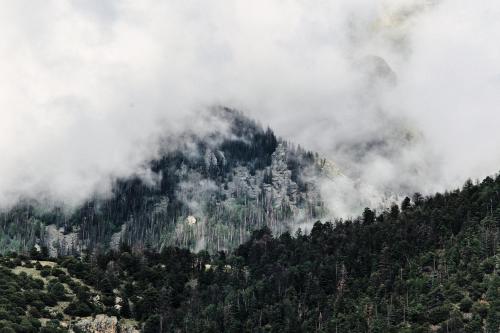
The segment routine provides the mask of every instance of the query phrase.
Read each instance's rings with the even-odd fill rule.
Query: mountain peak
[[[150,162],[152,183],[137,177],[118,179],[114,183],[111,197],[90,200],[67,215],[57,208],[33,211],[32,205],[26,205],[17,210],[3,213],[7,226],[17,224],[24,228],[5,229],[3,248],[21,250],[37,244],[48,246],[52,254],[80,253],[101,247],[112,248],[124,243],[135,247],[139,250],[146,247],[160,248],[170,245],[186,247],[196,250],[207,249],[213,252],[232,248],[249,238],[253,230],[266,226],[277,234],[294,229],[296,224],[315,220],[326,215],[318,187],[318,174],[325,171],[333,175],[334,166],[318,161],[317,155],[299,148],[276,137],[271,129],[266,129],[237,110],[218,106],[210,111],[208,121],[221,123],[226,130],[217,130],[204,137],[190,135],[182,139],[185,144],[174,145],[175,149],[167,149],[157,158]],[[14,242],[19,238],[23,238],[23,245]]]

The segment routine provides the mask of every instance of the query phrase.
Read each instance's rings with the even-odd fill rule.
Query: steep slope
[[[266,130],[236,111],[224,108],[217,108],[212,113],[211,120],[221,123],[226,130],[217,131],[208,136],[199,137],[194,133],[188,133],[173,145],[167,140],[159,157],[149,163],[150,173],[147,178],[117,179],[110,198],[90,200],[74,211],[69,213],[60,208],[47,210],[35,202],[22,203],[0,216],[0,250],[26,250],[37,244],[48,247],[51,255],[74,253],[98,247],[115,248],[122,242],[138,248],[160,248],[167,245],[175,245],[196,250],[207,249],[215,251],[231,248],[245,241],[253,230],[267,226],[277,234],[293,229],[295,225],[324,216],[325,210],[317,186],[317,181],[324,175],[332,173],[332,167],[323,161],[315,154],[303,150],[277,138],[270,129]]]

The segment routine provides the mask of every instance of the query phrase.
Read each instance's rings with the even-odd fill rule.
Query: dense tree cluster
[[[30,332],[61,333],[65,331],[61,328],[59,320],[63,318],[62,313],[58,313],[53,311],[58,302],[68,300],[67,292],[61,281],[68,282],[69,277],[62,271],[52,271],[50,267],[42,267],[39,263],[36,269],[46,273],[41,275],[46,277],[50,275],[51,279],[46,284],[42,279],[29,276],[25,271],[13,272],[16,267],[34,268],[30,260],[23,256],[18,256],[14,253],[6,257],[0,257],[0,332],[4,333],[13,332]],[[40,318],[45,318],[45,323],[43,326]]]
[[[97,253],[80,259],[72,257],[60,258],[59,262],[68,272],[101,292],[105,303],[118,295],[123,301],[119,311],[111,307],[106,307],[108,313],[127,318],[134,318],[142,323],[144,332],[423,332],[477,332],[498,333],[500,323],[500,264],[499,251],[500,207],[500,177],[488,178],[479,184],[466,183],[463,189],[427,197],[416,194],[380,214],[367,208],[359,219],[331,223],[316,223],[308,236],[299,231],[293,236],[287,233],[275,238],[267,227],[254,232],[251,239],[232,252],[213,255],[203,251],[196,254],[184,249],[166,247],[160,252],[148,250],[137,254],[124,244],[119,251]],[[69,312],[82,308],[90,314],[104,310],[90,307],[87,294],[73,302]],[[49,291],[55,299],[63,297],[54,286]]]

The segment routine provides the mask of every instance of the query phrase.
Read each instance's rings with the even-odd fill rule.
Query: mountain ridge
[[[253,230],[268,226],[277,234],[293,229],[295,225],[320,218],[327,214],[318,186],[318,181],[325,177],[333,178],[341,174],[335,166],[318,155],[304,150],[276,137],[270,128],[265,129],[257,123],[235,110],[219,107],[211,111],[209,120],[220,123],[222,129],[200,138],[196,133],[188,133],[171,145],[169,139],[165,141],[157,158],[149,162],[147,177],[133,176],[127,179],[117,179],[114,183],[109,198],[97,198],[89,200],[68,214],[61,208],[43,209],[36,201],[23,203],[6,212],[1,212],[3,236],[0,240],[0,250],[26,251],[36,244],[48,247],[51,255],[80,254],[87,250],[117,248],[121,242],[134,246],[139,250],[149,247],[160,249],[164,246],[173,245],[197,250],[208,249],[212,252],[233,248],[248,239]]]

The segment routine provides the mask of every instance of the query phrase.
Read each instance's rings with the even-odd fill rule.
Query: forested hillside
[[[96,309],[88,298],[82,297],[72,306],[92,312],[105,311],[109,314],[138,320],[144,332],[389,332],[476,332],[498,333],[500,325],[500,261],[499,252],[500,205],[500,176],[475,184],[467,182],[461,190],[425,197],[418,194],[379,214],[367,208],[359,219],[315,224],[309,235],[298,232],[294,235],[287,233],[275,238],[267,227],[254,232],[249,240],[230,253],[221,252],[212,256],[206,251],[196,253],[174,247],[166,247],[160,252],[147,250],[139,254],[124,243],[119,250],[87,256],[80,260],[72,257],[58,258],[59,264],[67,269],[69,275],[93,287],[109,299],[119,296],[124,306],[118,311],[113,308]],[[33,256],[44,256],[34,249]]]
[[[10,250],[25,251],[36,244],[47,247],[52,255],[79,254],[86,250],[91,251],[97,247],[108,248],[117,248],[118,244],[125,243],[138,248],[160,249],[165,246],[186,247],[197,251],[206,249],[213,253],[220,250],[234,248],[249,238],[252,231],[268,225],[277,235],[293,228],[296,224],[320,218],[326,213],[316,183],[324,176],[332,176],[336,171],[326,161],[311,153],[277,138],[270,129],[266,129],[234,110],[219,108],[211,112],[211,121],[222,123],[228,131],[213,132],[209,137],[199,137],[194,133],[187,133],[172,150],[167,140],[157,158],[148,164],[151,175],[146,179],[138,177],[116,180],[109,198],[95,198],[74,209],[69,210],[63,206],[54,208],[43,205],[35,199],[25,200],[12,209],[0,213],[0,253]]]

